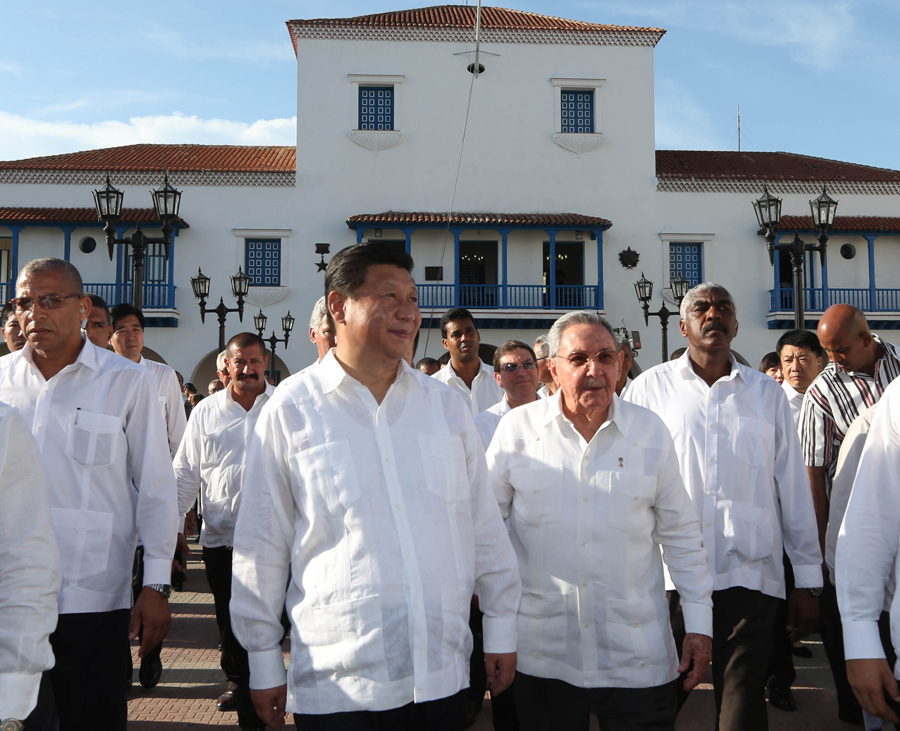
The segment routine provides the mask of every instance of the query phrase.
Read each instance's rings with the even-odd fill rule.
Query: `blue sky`
[[[60,0],[35,0],[30,3],[3,3],[4,44],[0,45],[0,159],[7,160],[138,142],[176,142],[242,144],[294,144],[296,67],[285,23],[286,19],[345,16],[409,8],[428,4],[396,0],[260,0],[250,3],[227,0],[159,0],[155,3],[76,3]],[[737,150],[737,105],[741,106],[743,150],[788,151],[900,170],[900,147],[896,139],[900,53],[894,37],[900,16],[900,2],[886,0],[509,0],[496,5],[593,22],[662,27],[668,31],[655,50],[657,148]]]

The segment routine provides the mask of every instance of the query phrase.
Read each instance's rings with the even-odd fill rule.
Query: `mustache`
[[[727,329],[723,323],[717,321],[713,321],[706,325],[702,330],[703,335],[716,330],[727,333]]]
[[[259,376],[254,373],[247,374],[243,373],[238,375],[237,380],[246,380],[251,379],[258,380]]]

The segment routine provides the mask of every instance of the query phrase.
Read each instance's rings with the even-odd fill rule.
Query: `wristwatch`
[[[805,589],[814,597],[819,597],[823,592],[823,587],[810,587]]]
[[[172,591],[171,585],[157,584],[147,584],[146,587],[154,590],[160,593],[165,599],[169,599]],[[0,731],[6,731],[4,728],[0,727]]]
[[[0,720],[0,731],[22,731],[24,727],[22,722],[16,719],[9,718]]]

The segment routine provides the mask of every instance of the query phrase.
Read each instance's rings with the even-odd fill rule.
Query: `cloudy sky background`
[[[97,3],[95,7],[56,0],[36,0],[31,3],[7,3],[3,10],[5,43],[0,48],[0,161],[142,142],[248,144],[295,144],[296,64],[285,24],[287,19],[348,16],[423,6],[401,0],[257,0],[252,4],[230,0],[158,0],[157,4]],[[896,140],[900,52],[893,36],[900,20],[900,3],[890,0],[631,0],[505,0],[497,5],[592,22],[661,27],[668,31],[655,50],[657,148],[737,150],[737,105],[742,109],[742,150],[781,150],[900,170],[900,147]]]

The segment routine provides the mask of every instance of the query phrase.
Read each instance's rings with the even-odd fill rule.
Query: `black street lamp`
[[[151,193],[156,214],[161,224],[162,238],[154,238],[146,236],[138,223],[134,233],[129,237],[116,239],[115,221],[120,221],[124,194],[112,186],[107,174],[105,186],[92,192],[99,220],[105,223],[104,231],[106,235],[110,261],[112,261],[116,244],[126,244],[132,246],[133,270],[132,284],[133,288],[132,304],[135,308],[142,309],[144,274],[144,262],[147,246],[151,244],[163,244],[165,251],[165,258],[168,260],[172,238],[173,224],[178,215],[180,204],[181,192],[169,184],[166,172],[162,185]]]
[[[753,205],[760,229],[766,239],[770,262],[774,266],[774,251],[790,253],[792,262],[795,329],[805,329],[804,294],[804,274],[803,270],[805,255],[807,251],[819,251],[822,267],[826,259],[826,245],[829,237],[827,232],[833,227],[838,202],[828,196],[824,187],[821,195],[809,202],[814,226],[817,230],[818,246],[803,242],[796,232],[793,241],[789,244],[775,244],[776,236],[775,230],[781,220],[781,200],[769,194],[765,185],[764,193]]]
[[[243,318],[244,300],[248,293],[250,278],[239,268],[238,273],[230,277],[232,292],[237,301],[237,308],[227,308],[224,304],[223,298],[220,297],[220,303],[214,308],[206,308],[206,299],[209,295],[210,287],[210,278],[206,276],[198,269],[198,276],[190,278],[194,295],[199,301],[201,316],[201,322],[205,323],[205,314],[214,313],[218,316],[219,328],[219,353],[225,349],[225,326],[227,314],[233,312],[237,312],[241,323]]]
[[[665,362],[669,358],[667,333],[668,321],[671,316],[678,314],[678,310],[672,311],[666,307],[665,300],[657,312],[649,312],[649,305],[653,292],[653,282],[647,279],[642,271],[641,279],[634,284],[636,294],[642,308],[646,325],[649,325],[649,315],[659,318],[661,324],[662,338],[662,361]],[[677,277],[669,283],[674,298],[679,306],[690,288],[690,282],[679,273]]]
[[[254,325],[258,332],[259,337],[264,339],[264,342],[269,343],[271,355],[270,367],[267,375],[274,373],[275,359],[275,350],[277,343],[283,342],[286,350],[288,344],[289,338],[295,322],[295,318],[291,316],[290,311],[282,319],[282,326],[284,333],[284,338],[276,338],[273,330],[272,334],[268,339],[262,338],[267,325],[267,318],[260,308],[258,315],[254,316]]]

